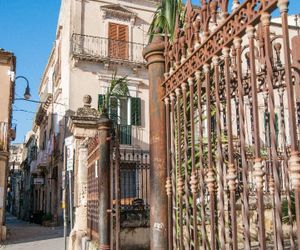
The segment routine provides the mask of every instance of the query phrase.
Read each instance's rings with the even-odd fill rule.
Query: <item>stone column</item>
[[[100,113],[90,105],[92,100],[90,96],[88,95],[84,97],[84,107],[78,109],[75,115],[70,117],[69,123],[68,125],[72,134],[76,140],[76,146],[75,151],[78,152],[78,164],[74,165],[77,170],[73,172],[78,174],[76,175],[74,186],[77,190],[78,201],[75,208],[75,223],[73,229],[70,234],[69,246],[69,250],[81,250],[84,241],[83,239],[87,234],[87,165],[88,151],[87,147],[89,138],[95,137],[101,127],[101,122]]]
[[[75,213],[75,221],[74,230],[76,230],[76,239],[74,249],[82,249],[82,239],[87,233],[87,163],[88,153],[87,142],[88,136],[84,141],[80,140],[79,145],[77,148],[78,152],[78,156],[77,177],[77,188],[78,202]]]
[[[150,161],[150,207],[150,244],[152,250],[164,250],[168,248],[167,217],[167,196],[165,188],[165,184],[167,177],[166,160],[167,156],[166,147],[166,135],[165,112],[165,108],[163,100],[165,90],[161,85],[164,80],[164,69],[165,65],[163,36],[155,35],[152,43],[145,48],[144,52],[144,56],[147,61],[147,65],[149,78],[150,96],[149,103],[150,101]]]
[[[5,213],[6,197],[5,198],[6,189],[5,191],[6,186],[7,170],[8,156],[8,152],[4,152],[0,151],[0,239],[2,240],[6,240],[6,234],[5,217]]]
[[[110,215],[108,212],[110,208],[110,137],[110,128],[111,124],[109,119],[108,119],[107,115],[103,114],[99,123],[99,133],[98,131],[100,145],[99,146],[100,153],[99,166],[99,218],[98,222],[99,236],[99,250],[110,250]]]

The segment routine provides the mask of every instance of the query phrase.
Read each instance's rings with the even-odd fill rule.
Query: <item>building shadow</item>
[[[11,245],[15,244],[26,243],[35,241],[50,240],[48,239],[63,238],[63,227],[44,227],[40,225],[20,220],[10,214],[6,214],[7,236],[7,240],[3,243],[6,245]]]

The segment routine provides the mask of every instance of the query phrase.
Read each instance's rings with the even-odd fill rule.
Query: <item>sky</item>
[[[56,29],[60,4],[60,0],[0,0],[0,48],[13,52],[17,58],[16,75],[21,75],[26,77],[29,81],[31,92],[31,100],[38,100],[38,89],[44,69],[46,65],[52,46],[55,40]],[[17,136],[14,143],[24,142],[24,136],[32,127],[34,116],[32,112],[36,111],[36,104],[25,101],[15,100],[13,116],[13,123],[17,123]],[[19,78],[16,82],[16,91],[15,98],[23,97],[26,85],[25,80]],[[25,110],[26,112],[19,110]],[[1,98],[1,90],[0,93]]]
[[[13,52],[17,58],[17,69],[16,76],[20,75],[24,76],[29,80],[31,90],[32,100],[38,100],[38,89],[44,69],[46,65],[50,52],[54,42],[60,5],[61,0],[0,0],[0,48]],[[25,135],[31,129],[37,105],[31,102],[16,100],[14,104],[13,123],[17,123],[17,135],[15,143],[19,143],[24,142]],[[16,98],[22,97],[26,86],[24,80],[18,79],[16,82]],[[300,14],[300,0],[290,0],[290,14]],[[193,4],[198,4],[200,0],[192,0]],[[1,90],[0,93],[1,98]]]

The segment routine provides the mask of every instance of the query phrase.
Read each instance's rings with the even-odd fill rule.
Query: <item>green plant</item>
[[[106,112],[107,110],[110,106],[111,99],[112,97],[116,97],[117,98],[130,96],[128,87],[128,83],[127,76],[121,77],[117,77],[117,73],[115,70],[114,73],[113,72],[112,77],[106,92],[105,97],[101,104],[99,108],[101,113]]]
[[[52,215],[51,213],[46,213],[43,217],[43,221],[51,221],[53,216]]]
[[[296,219],[295,201],[295,194],[292,192],[290,192],[290,206],[289,208],[289,203],[287,198],[282,200],[282,219],[283,223],[290,224],[288,223],[293,223]],[[290,211],[290,215],[289,213]]]
[[[176,25],[176,18],[178,17],[179,21],[183,20],[184,12],[184,4],[183,6],[182,0],[162,0],[156,11],[155,11],[153,19],[150,25],[148,33],[149,35],[149,43],[153,40],[153,36],[156,32],[158,28],[159,29],[161,34],[167,34],[170,38],[172,41]]]

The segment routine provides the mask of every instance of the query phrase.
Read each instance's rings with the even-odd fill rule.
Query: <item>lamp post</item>
[[[29,83],[28,79],[26,77],[22,76],[17,76],[15,79],[15,81],[18,79],[22,78],[23,79],[26,81],[27,85],[25,89],[24,96],[25,99],[28,100],[31,98]]]

